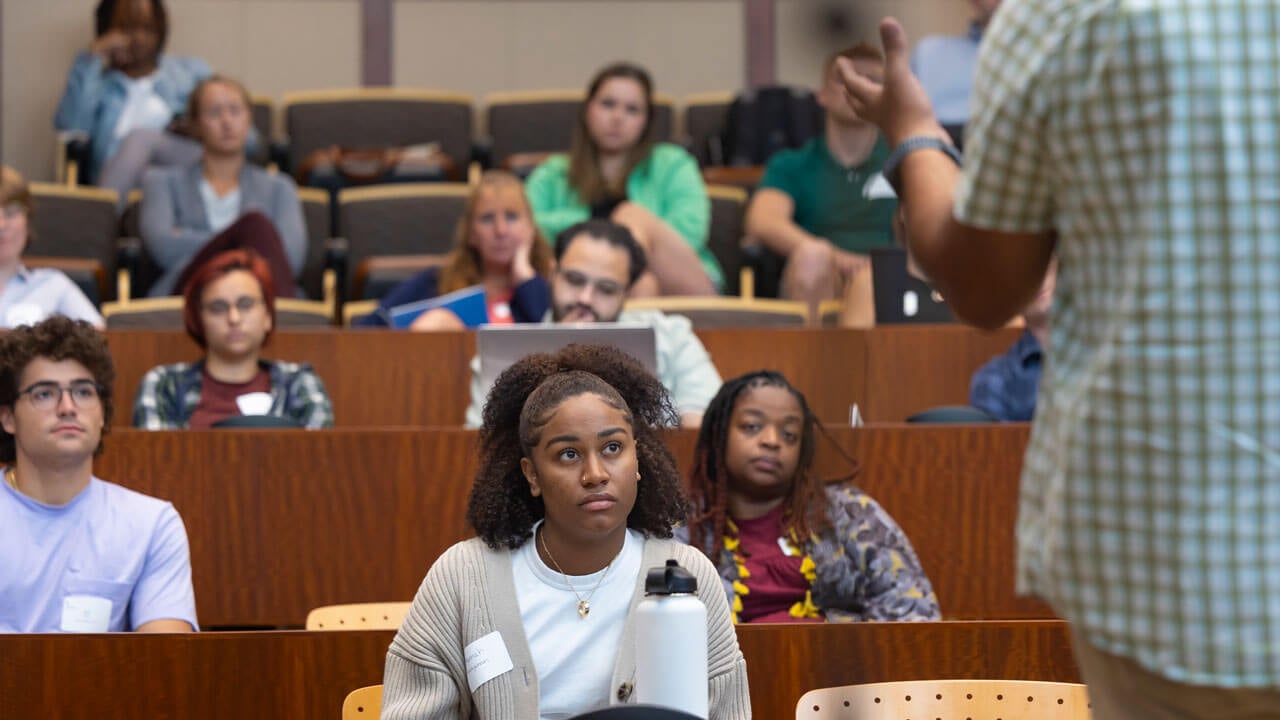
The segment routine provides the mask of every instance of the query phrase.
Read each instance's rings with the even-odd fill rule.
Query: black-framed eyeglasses
[[[233,306],[239,314],[244,314],[249,312],[255,308],[263,300],[249,296],[241,296],[232,303],[225,300],[215,300],[203,305],[203,310],[208,313],[215,316],[223,316],[228,314]]]
[[[85,380],[71,382],[67,387],[51,381],[43,381],[35,383],[18,392],[18,396],[26,395],[34,408],[41,410],[48,410],[57,407],[64,392],[69,393],[73,403],[78,409],[89,409],[99,405],[101,398],[101,386],[92,381]]]

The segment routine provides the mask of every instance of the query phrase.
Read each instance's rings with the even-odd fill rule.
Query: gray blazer
[[[202,165],[198,162],[184,167],[157,167],[146,170],[143,182],[143,196],[140,209],[140,227],[144,248],[164,272],[148,293],[153,297],[174,294],[176,281],[190,260],[213,236],[199,189],[202,178]],[[306,256],[307,238],[302,209],[294,183],[288,176],[270,173],[247,163],[240,174],[241,214],[255,209],[270,218],[281,238],[289,264],[296,278],[301,275]]]

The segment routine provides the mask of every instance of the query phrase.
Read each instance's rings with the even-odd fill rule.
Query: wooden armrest
[[[750,191],[755,189],[762,179],[764,172],[764,166],[709,166],[702,169],[704,182],[708,184],[716,184],[729,185],[742,188]]]

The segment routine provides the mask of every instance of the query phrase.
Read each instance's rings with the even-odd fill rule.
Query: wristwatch
[[[929,136],[914,136],[905,140],[893,149],[883,165],[882,174],[898,196],[902,198],[901,179],[901,164],[908,154],[921,149],[935,149],[941,151],[953,160],[958,166],[962,162],[961,155],[958,149],[950,143],[937,137]]]

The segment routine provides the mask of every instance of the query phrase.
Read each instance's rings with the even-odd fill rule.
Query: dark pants
[[[188,281],[198,268],[225,251],[239,249],[250,249],[265,259],[270,267],[272,276],[275,296],[281,298],[293,298],[297,296],[297,286],[292,274],[282,241],[273,223],[262,212],[252,211],[245,214],[207,242],[182,271],[174,288],[174,293],[182,293]]]

